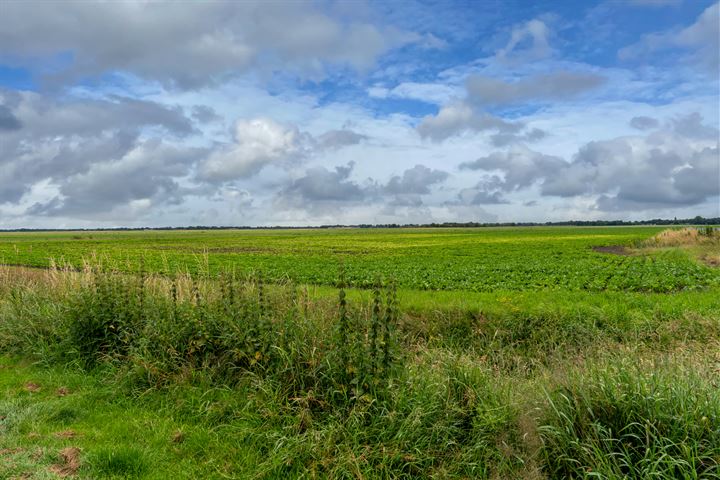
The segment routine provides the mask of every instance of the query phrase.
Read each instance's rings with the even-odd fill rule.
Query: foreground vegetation
[[[720,360],[720,297],[711,291],[687,291],[671,295],[624,292],[483,292],[460,303],[453,292],[400,292],[399,299],[391,281],[368,291],[347,290],[340,275],[339,289],[299,287],[292,283],[269,285],[261,275],[241,276],[229,272],[219,277],[129,275],[107,269],[50,271],[5,268],[0,277],[0,387],[5,392],[0,403],[0,477],[53,478],[59,474],[97,478],[717,478],[720,461],[720,390],[716,381]]]

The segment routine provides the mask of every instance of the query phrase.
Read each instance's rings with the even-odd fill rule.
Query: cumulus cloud
[[[448,179],[449,173],[418,164],[399,175],[392,176],[385,184],[370,178],[361,183],[351,178],[356,163],[350,163],[330,169],[320,166],[307,169],[303,175],[293,180],[280,191],[276,199],[276,205],[281,208],[291,208],[325,212],[353,205],[380,203],[388,207],[418,207],[423,205],[423,196],[430,194],[432,187]]]
[[[115,130],[119,128],[136,130],[148,126],[162,127],[166,132],[179,137],[190,135],[195,132],[192,123],[183,113],[182,108],[160,104],[156,102],[125,97],[113,96],[103,99],[71,98],[56,98],[38,93],[6,91],[0,90],[0,98],[7,104],[15,104],[12,114],[26,127],[17,132],[15,138],[31,135],[35,137],[77,136],[92,135],[104,131]]]
[[[547,181],[542,188],[543,194],[549,195],[570,196],[585,194],[600,194],[596,206],[602,210],[636,210],[695,205],[720,194],[720,165],[717,146],[693,150],[658,148],[638,139],[621,138],[602,142],[592,142],[581,149],[567,168],[560,170],[555,178]]]
[[[490,171],[497,170],[503,172],[503,178],[495,183],[496,187],[507,192],[530,186],[543,179],[544,175],[558,170],[564,166],[566,162],[558,157],[541,154],[523,146],[515,146],[505,152],[497,152],[470,162],[465,162],[460,165],[460,170],[477,170]]]
[[[359,70],[370,68],[379,56],[391,49],[413,42],[422,42],[425,37],[391,27],[378,26],[360,21],[344,21],[320,10],[317,4],[309,1],[276,3],[256,1],[230,2],[178,2],[170,8],[162,2],[74,2],[66,3],[48,2],[38,9],[36,4],[25,2],[4,2],[0,19],[0,57],[12,65],[34,66],[30,59],[43,59],[57,67],[56,80],[69,80],[116,71],[131,72],[141,77],[183,88],[195,88],[221,80],[225,76],[257,69],[283,68],[307,77],[323,76],[326,64],[346,65]],[[70,51],[71,58],[64,57]]]
[[[447,179],[449,175],[447,172],[427,167],[423,165],[417,165],[404,171],[402,176],[393,176],[385,186],[383,191],[390,194],[400,195],[409,194],[421,195],[430,193],[430,187]]]
[[[171,139],[183,139],[194,132],[192,124],[183,114],[181,109],[146,101],[117,97],[105,100],[89,99],[54,99],[37,93],[0,91],[0,97],[5,105],[12,109],[10,115],[17,120],[14,128],[0,132],[4,153],[0,158],[0,202],[17,203],[37,182],[48,181],[54,185],[65,185],[77,176],[86,174],[98,164],[108,164],[121,161],[140,144],[142,135],[163,134]]]
[[[463,102],[459,102],[442,107],[436,115],[425,116],[417,127],[418,132],[422,138],[428,138],[434,141],[441,141],[453,136],[468,132],[478,132],[491,131],[509,134],[515,133],[522,129],[522,125],[506,121],[498,117],[485,113],[478,113],[470,106]]]
[[[322,167],[314,167],[307,170],[303,176],[294,180],[279,195],[286,201],[294,203],[298,206],[312,206],[317,203],[336,202],[353,202],[363,200],[367,193],[361,186],[349,178],[355,164],[351,162],[344,166],[339,166],[332,170]]]
[[[684,137],[698,139],[718,140],[718,129],[704,124],[702,116],[696,112],[693,113],[673,118],[670,123],[674,131],[678,134]]]
[[[198,180],[214,183],[220,183],[253,176],[269,165],[290,166],[322,151],[335,150],[360,143],[368,137],[351,130],[331,130],[316,137],[301,131],[294,125],[284,125],[267,118],[240,119],[234,125],[234,142],[218,148],[198,166]]]
[[[248,120],[240,120],[236,122],[234,137],[235,142],[230,145],[215,151],[199,165],[198,174],[199,179],[211,182],[223,182],[254,175],[268,164],[280,162],[287,162],[302,156],[305,152],[305,142],[303,136],[296,127],[281,125],[269,119],[259,118]]]
[[[466,188],[460,190],[457,197],[459,199],[453,203],[464,205],[488,205],[509,203],[504,198],[502,193],[505,187],[503,179],[496,175],[491,175],[478,182],[474,187]]]
[[[720,66],[720,57],[718,53],[720,46],[720,3],[716,3],[706,9],[693,24],[685,28],[650,34],[643,36],[639,42],[621,49],[618,53],[620,60],[641,60],[648,57],[651,53],[659,51],[669,52],[676,51],[682,51],[687,62],[701,67],[716,77]]]
[[[489,77],[477,75],[470,76],[466,82],[467,91],[469,100],[478,104],[487,105],[500,105],[513,104],[531,101],[549,102],[549,101],[570,99],[600,86],[605,82],[605,78],[596,74],[564,71],[534,76],[512,82],[508,82]]]
[[[601,210],[624,211],[643,210],[696,205],[720,195],[720,158],[717,139],[718,130],[701,123],[699,115],[691,114],[673,120],[668,127],[645,136],[630,136],[590,142],[580,148],[570,161],[540,153],[521,146],[516,146],[505,152],[497,152],[460,165],[460,169],[488,172],[499,172],[501,176],[490,184],[492,188],[475,188],[480,193],[508,192],[537,185],[542,195],[562,197],[595,196],[597,208]],[[472,189],[465,197],[476,192]],[[690,129],[682,128],[692,124]]]
[[[574,98],[602,85],[606,80],[603,76],[587,73],[561,71],[554,73],[538,75],[511,82],[481,75],[472,75],[465,80],[466,96],[464,100],[449,103],[440,108],[437,114],[425,116],[417,126],[417,130],[422,138],[428,138],[436,142],[468,132],[489,132],[491,144],[497,147],[539,141],[547,136],[547,132],[537,128],[527,128],[522,122],[511,122],[486,112],[485,107],[505,106],[531,102],[543,103]]]
[[[130,205],[150,207],[162,204],[180,203],[183,199],[181,188],[174,178],[186,175],[190,167],[206,151],[196,148],[180,148],[164,144],[162,141],[155,139],[138,144],[119,159],[114,161],[93,163],[85,172],[76,174],[59,181],[59,195],[44,204],[36,203],[29,209],[28,214],[35,215],[71,216],[78,218],[92,218],[98,214],[105,214],[118,207]]]

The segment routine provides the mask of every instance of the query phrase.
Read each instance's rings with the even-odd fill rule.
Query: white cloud
[[[496,52],[496,58],[503,60],[516,60],[527,61],[543,59],[550,56],[553,50],[550,45],[549,40],[551,32],[546,23],[539,19],[533,19],[512,29],[509,40],[505,46]],[[527,41],[531,42],[529,46],[524,46]]]
[[[459,98],[463,93],[463,89],[458,86],[436,83],[404,82],[392,88],[387,88],[380,86],[375,86],[368,88],[367,92],[370,97],[377,98],[393,98],[417,100],[432,104],[442,105],[447,103],[454,98]]]
[[[268,164],[275,162],[286,162],[301,156],[305,149],[303,137],[296,127],[287,127],[265,118],[259,118],[250,120],[238,120],[235,125],[235,142],[231,145],[213,152],[199,167],[198,175],[200,179],[212,182],[222,182],[254,175]]]
[[[652,53],[660,51],[670,51],[674,49],[679,49],[685,52],[685,61],[703,68],[716,78],[720,66],[720,3],[716,3],[703,11],[694,24],[685,28],[650,34],[643,36],[639,42],[621,49],[618,53],[620,60],[643,60],[649,58]]]
[[[4,35],[0,47],[0,57],[14,65],[35,66],[37,58],[44,59],[49,67],[41,73],[48,74],[52,69],[54,81],[70,81],[116,71],[131,72],[141,77],[183,88],[193,88],[218,83],[227,77],[254,70],[268,73],[276,69],[293,72],[305,78],[322,78],[328,65],[348,66],[363,72],[371,67],[379,56],[394,48],[414,42],[427,42],[433,39],[395,28],[358,21],[344,21],[324,12],[312,1],[280,2],[248,1],[238,2],[179,2],[170,6],[161,2],[49,2],[39,5],[32,2],[3,2],[0,29]],[[56,60],[71,51],[72,59]]]

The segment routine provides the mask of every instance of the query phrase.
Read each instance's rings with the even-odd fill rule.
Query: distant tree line
[[[128,227],[94,228],[40,229],[32,228],[0,229],[3,232],[82,231],[146,231],[199,230],[263,230],[286,229],[329,229],[352,228],[472,228],[495,227],[523,227],[546,226],[630,226],[653,225],[661,226],[668,225],[720,225],[720,217],[707,218],[700,216],[686,219],[657,219],[630,221],[620,220],[599,220],[587,221],[575,220],[556,222],[452,222],[417,224],[366,224],[344,225],[340,224],[316,226],[202,226],[164,227]]]

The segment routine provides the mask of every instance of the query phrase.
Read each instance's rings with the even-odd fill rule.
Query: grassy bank
[[[58,469],[68,468],[81,478],[540,478],[716,478],[720,453],[720,396],[716,378],[720,362],[720,320],[716,297],[705,291],[653,296],[617,292],[601,297],[568,293],[559,296],[453,293],[400,291],[398,299],[391,285],[370,292],[322,289],[266,284],[259,278],[223,278],[207,281],[100,273],[16,271],[5,273],[0,290],[0,348],[3,353],[0,384],[4,394],[0,409],[0,450],[4,461],[0,476],[51,479]]]

